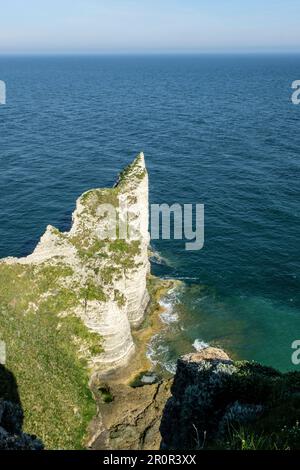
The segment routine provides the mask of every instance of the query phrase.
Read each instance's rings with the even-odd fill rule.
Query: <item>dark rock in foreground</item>
[[[1,399],[0,402],[0,450],[41,450],[44,448],[42,441],[35,436],[27,434],[22,432],[23,412],[20,405],[12,402]]]
[[[163,414],[160,429],[162,437],[161,449],[277,449],[284,450],[300,448],[300,372],[281,373],[271,368],[250,362],[233,362],[222,349],[208,348],[200,352],[184,356],[178,360],[177,371],[171,390],[172,395],[167,402]]]
[[[14,375],[4,366],[0,363],[0,450],[42,450],[44,447],[42,441],[35,436],[27,434],[22,432],[24,416],[17,384]]]

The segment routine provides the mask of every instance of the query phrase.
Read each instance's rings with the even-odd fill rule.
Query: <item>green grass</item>
[[[72,271],[69,267],[55,266],[43,266],[39,268],[31,266],[0,264],[0,338],[6,342],[7,354],[7,362],[6,367],[14,376],[19,389],[19,393],[25,416],[23,431],[37,435],[42,440],[47,448],[58,449],[80,449],[83,445],[83,440],[87,425],[97,410],[88,385],[88,373],[86,359],[79,359],[78,343],[86,345],[91,355],[102,350],[99,336],[88,331],[82,321],[73,315],[62,318],[58,314],[82,302],[74,292],[60,285],[59,281],[71,275]],[[39,297],[48,290],[50,295]]]
[[[80,289],[80,294],[82,298],[86,301],[91,301],[95,300],[104,302],[108,299],[107,298],[103,290],[100,286],[95,285],[92,281],[89,281],[85,287]]]
[[[137,267],[135,259],[140,251],[140,241],[129,242],[122,240],[98,240],[91,226],[100,221],[105,214],[98,213],[98,209],[101,204],[109,204],[119,208],[119,195],[123,190],[127,190],[130,203],[135,202],[135,196],[130,192],[131,183],[137,184],[146,173],[140,166],[138,157],[134,163],[120,175],[119,184],[113,188],[92,190],[82,195],[80,201],[83,206],[76,236],[71,236],[52,227],[52,234],[56,237],[58,245],[73,245],[77,253],[77,260],[87,274],[88,280],[81,285],[72,268],[63,263],[63,259],[54,258],[49,262],[38,265],[28,265],[0,263],[0,340],[6,341],[7,353],[7,368],[14,376],[19,388],[19,392],[25,416],[24,431],[36,435],[43,440],[47,449],[81,449],[87,426],[96,412],[96,407],[88,386],[89,374],[87,363],[89,358],[102,352],[101,337],[87,329],[83,322],[74,313],[77,308],[85,309],[88,301],[107,301],[105,290],[113,284],[114,280],[122,278],[127,270]],[[121,292],[114,288],[114,299],[120,307],[125,305],[126,300]]]
[[[135,258],[140,252],[140,241],[137,240],[129,242],[119,239],[109,243],[108,249],[110,254],[110,258],[115,266],[121,266],[124,270],[129,269],[133,269],[137,266]]]
[[[249,430],[241,426],[238,429],[232,428],[229,439],[228,445],[230,450],[263,450],[267,449],[272,450],[276,450],[276,446],[271,442],[272,438],[263,434],[258,434],[257,432]]]
[[[101,387],[98,389],[100,393],[101,398],[104,403],[111,403],[113,400],[114,399],[113,396],[108,387],[104,386],[105,387]]]
[[[138,157],[120,173],[117,188],[122,188],[123,186],[128,184],[128,181],[133,182],[135,182],[143,179],[147,173],[145,168],[140,167],[141,160],[141,156],[139,154]]]
[[[85,208],[85,215],[92,215],[93,217],[97,215],[97,211],[100,206],[105,204],[110,205],[114,207],[119,207],[119,188],[115,188],[95,189],[83,194],[80,199],[81,202]],[[102,217],[105,215],[102,215],[98,214]]]

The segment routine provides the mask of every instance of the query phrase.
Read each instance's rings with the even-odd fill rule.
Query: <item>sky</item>
[[[0,54],[87,53],[162,53],[259,52],[300,52],[300,0],[69,0],[0,0]]]

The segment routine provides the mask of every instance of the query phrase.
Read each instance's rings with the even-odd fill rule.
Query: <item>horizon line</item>
[[[76,51],[73,52],[69,51],[55,51],[51,52],[45,51],[36,52],[32,51],[24,52],[0,52],[0,57],[5,57],[42,56],[83,56],[192,56],[213,55],[215,56],[220,55],[224,56],[229,55],[241,56],[242,55],[300,55],[300,50],[241,50],[239,51],[235,50],[231,51],[226,51],[110,51],[92,52],[82,51],[84,52]]]

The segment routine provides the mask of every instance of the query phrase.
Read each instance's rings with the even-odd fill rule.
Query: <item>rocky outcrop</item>
[[[160,428],[162,437],[162,449],[274,449],[296,449],[300,447],[300,373],[296,372],[283,374],[271,368],[247,361],[240,362],[232,361],[224,351],[214,348],[207,348],[200,352],[184,356],[178,360],[177,369],[171,391],[172,395],[165,407]]]
[[[148,222],[148,177],[142,153],[120,175],[115,186],[109,189],[97,189],[86,192],[78,199],[73,217],[73,223],[70,231],[63,233],[49,225],[33,253],[25,258],[6,258],[2,264],[34,268],[35,282],[43,286],[27,307],[27,311],[38,311],[40,303],[50,297],[57,297],[59,291],[59,308],[56,312],[62,320],[70,315],[80,319],[91,335],[76,336],[79,354],[87,359],[91,370],[106,373],[127,363],[135,348],[130,329],[138,326],[143,320],[149,301],[149,296],[146,283],[149,271],[148,248],[149,243]],[[41,273],[48,268],[56,272],[53,284],[46,282]]]
[[[171,381],[162,382],[133,388],[124,384],[94,384],[94,390],[98,405],[99,413],[93,422],[91,432],[94,436],[89,443],[89,447],[96,450],[155,450],[159,449],[161,438],[159,431],[160,422],[164,406],[170,395],[170,391]]]

